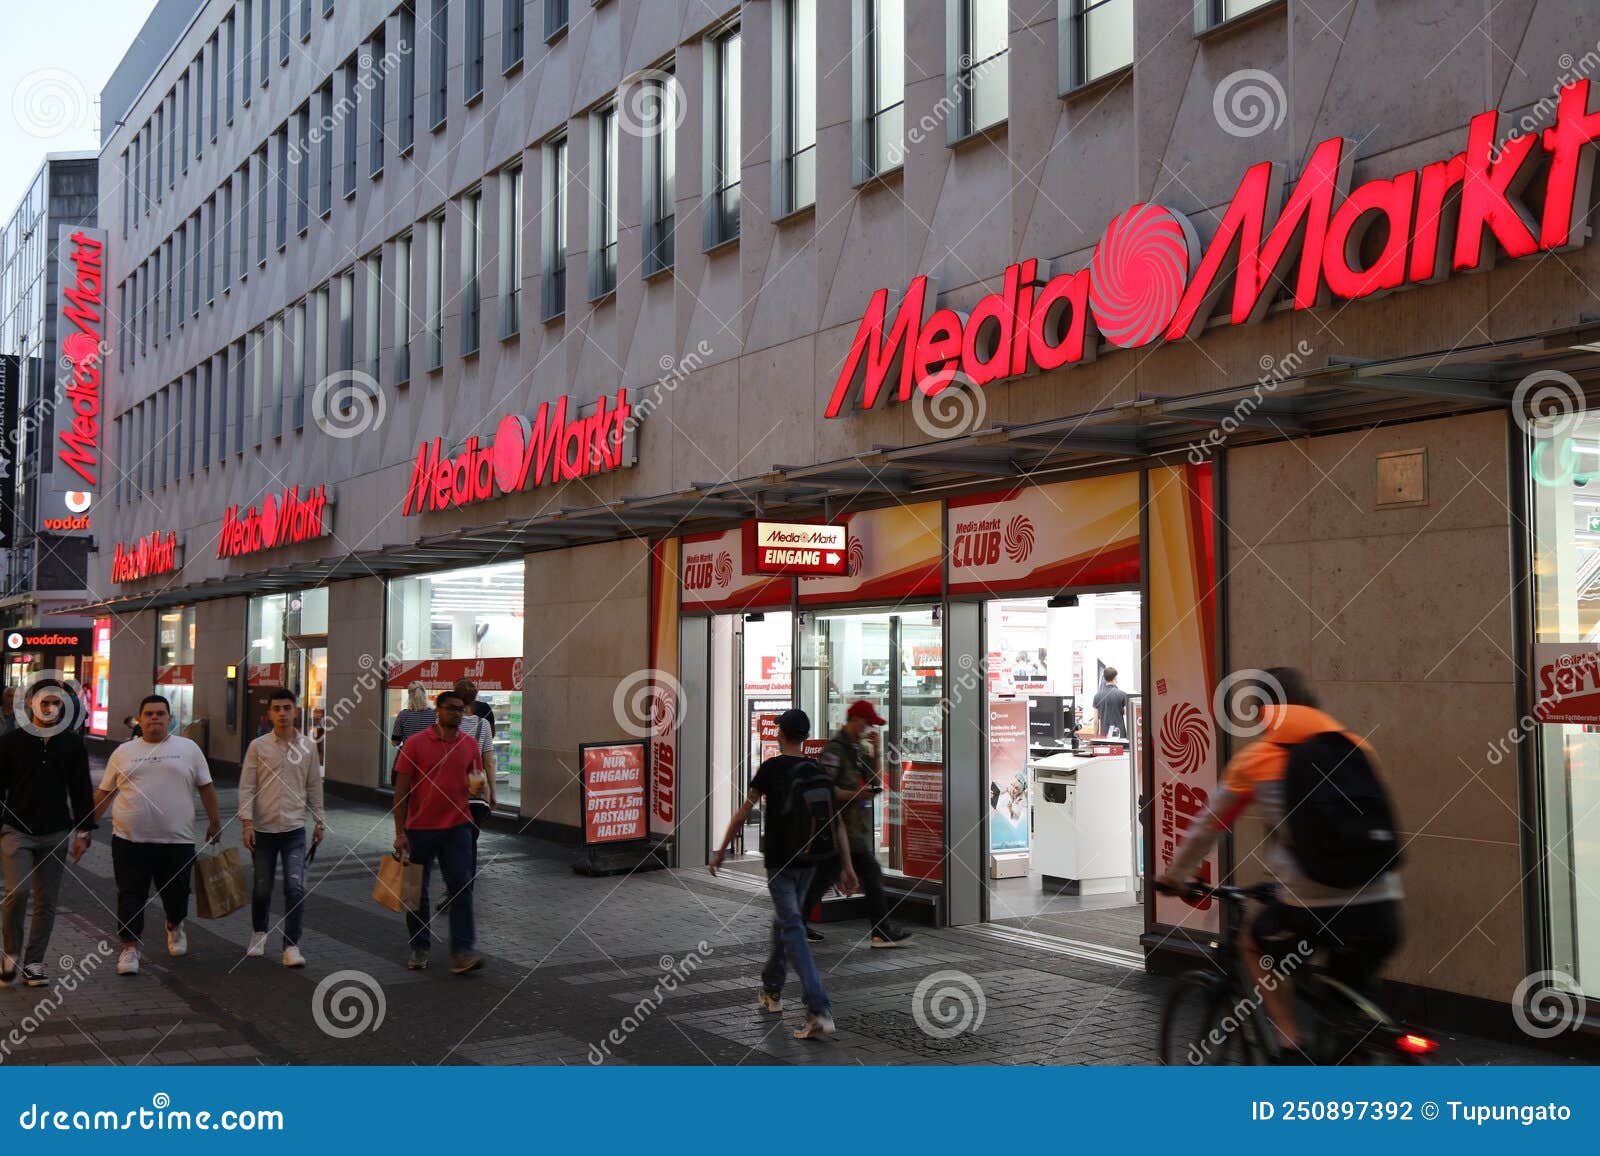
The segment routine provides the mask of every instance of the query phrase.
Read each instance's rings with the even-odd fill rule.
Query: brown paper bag
[[[240,861],[238,849],[230,847],[213,854],[201,853],[196,858],[194,872],[195,912],[198,917],[209,919],[221,918],[247,905],[250,898],[250,888]]]
[[[421,904],[422,864],[401,860],[391,853],[382,859],[377,880],[373,892],[373,899],[382,906],[397,913],[419,909]]]

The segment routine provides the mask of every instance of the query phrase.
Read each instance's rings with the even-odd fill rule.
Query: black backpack
[[[1286,820],[1294,857],[1308,878],[1327,886],[1344,889],[1360,888],[1400,864],[1402,855],[1389,796],[1362,748],[1341,732],[1325,732],[1288,747],[1288,762],[1284,780]]]
[[[814,865],[833,858],[838,851],[833,822],[835,811],[832,782],[817,762],[809,759],[794,765],[782,811],[777,818],[784,826],[793,855],[792,863],[803,866]]]

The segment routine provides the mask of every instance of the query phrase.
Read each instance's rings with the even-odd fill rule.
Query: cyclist
[[[1281,1052],[1290,1057],[1302,1054],[1289,983],[1266,983],[1268,973],[1292,955],[1307,955],[1325,946],[1330,954],[1326,973],[1360,991],[1367,991],[1401,940],[1399,853],[1386,793],[1375,775],[1372,749],[1322,710],[1306,676],[1290,667],[1266,671],[1261,737],[1231,758],[1215,796],[1176,853],[1169,870],[1155,881],[1156,889],[1181,894],[1217,840],[1253,803],[1262,809],[1267,827],[1263,860],[1282,889],[1242,932],[1240,949],[1277,1030]]]

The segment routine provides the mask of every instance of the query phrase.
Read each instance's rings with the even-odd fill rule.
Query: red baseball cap
[[[869,700],[862,699],[855,702],[847,710],[847,720],[863,719],[875,726],[886,725],[887,720],[878,713],[874,704]]]

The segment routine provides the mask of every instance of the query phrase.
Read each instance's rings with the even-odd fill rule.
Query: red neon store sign
[[[59,242],[61,283],[58,302],[58,337],[63,361],[72,371],[62,379],[65,399],[72,404],[71,421],[59,414],[56,419],[56,459],[57,488],[97,492],[100,466],[101,356],[105,338],[104,307],[104,267],[105,231],[91,228],[75,228],[69,233],[63,225]],[[75,480],[67,478],[67,469],[77,476]]]
[[[281,496],[268,494],[259,507],[251,506],[241,516],[237,504],[226,509],[218,541],[217,558],[229,558],[314,539],[331,531],[331,499],[326,484],[310,490],[302,497],[296,484],[288,488]]]
[[[481,443],[476,435],[468,438],[461,452],[452,458],[444,456],[443,438],[435,438],[419,446],[403,508],[405,516],[459,507],[535,487],[631,466],[634,458],[629,440],[633,408],[627,403],[627,390],[618,390],[614,399],[602,394],[591,414],[568,421],[568,412],[577,408],[568,395],[554,403],[542,402],[532,423],[523,414],[508,414],[499,421],[492,445]]]
[[[158,531],[154,531],[129,544],[119,542],[115,544],[111,575],[111,582],[128,583],[163,574],[176,572],[180,568],[178,539],[176,533],[169,531],[164,535]]]
[[[1325,289],[1335,297],[1352,300],[1492,265],[1496,247],[1511,258],[1581,246],[1585,238],[1594,158],[1586,151],[1600,136],[1600,112],[1590,113],[1588,79],[1561,88],[1555,123],[1538,135],[1516,135],[1497,145],[1498,112],[1487,111],[1470,120],[1466,150],[1446,160],[1349,190],[1351,143],[1339,137],[1319,143],[1286,202],[1281,195],[1281,166],[1265,161],[1248,169],[1202,256],[1195,229],[1183,214],[1156,204],[1136,204],[1111,221],[1087,268],[1038,282],[1039,262],[1031,259],[1008,267],[1001,292],[984,297],[967,316],[934,305],[926,275],[913,279],[891,325],[887,320],[888,289],[875,291],[825,409],[827,417],[839,417],[854,390],[869,409],[892,376],[897,401],[909,401],[914,386],[929,395],[941,392],[959,370],[977,385],[1093,359],[1096,334],[1115,347],[1196,337],[1233,281],[1227,319],[1235,326],[1259,320],[1272,304],[1275,284],[1289,285],[1295,310],[1314,307]],[[1547,162],[1542,216],[1536,221],[1518,196],[1542,161]],[[1381,236],[1381,250],[1363,263],[1364,241]],[[1283,207],[1269,222],[1269,204]]]

